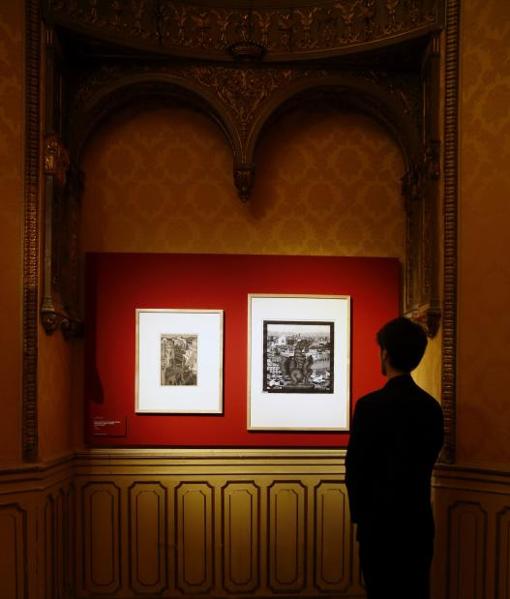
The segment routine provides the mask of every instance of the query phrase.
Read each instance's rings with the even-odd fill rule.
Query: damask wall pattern
[[[441,327],[434,338],[429,339],[425,355],[417,369],[413,373],[413,377],[417,384],[423,388],[439,401],[441,397],[441,364],[442,354],[441,350],[442,340],[442,330]]]
[[[231,152],[219,129],[205,117],[182,106],[129,109],[106,124],[88,144],[82,164],[86,179],[83,203],[83,246],[85,251],[184,252],[382,256],[405,257],[405,217],[399,182],[404,170],[399,149],[386,132],[368,118],[358,114],[340,113],[328,105],[296,110],[284,116],[268,130],[257,151],[256,182],[249,204],[240,203],[233,185]]]
[[[82,405],[76,407],[73,383],[74,366],[74,355],[77,351],[76,344],[70,344],[61,334],[48,336],[40,326],[38,362],[38,417],[39,457],[43,460],[49,460],[69,454],[80,443],[82,432],[77,437],[74,424],[76,420],[81,422]]]
[[[510,220],[510,59],[508,51],[510,44],[510,6],[506,0],[472,0],[462,4],[461,71],[461,102],[459,252],[458,429],[458,459],[465,462],[485,462],[509,466],[510,460],[510,404],[507,397],[510,384],[509,354],[510,342],[510,319],[507,312],[510,302],[510,262],[508,258],[508,224]]]
[[[0,2],[0,188],[1,192],[0,207],[0,284],[2,303],[0,314],[0,329],[2,333],[2,342],[0,346],[0,384],[2,400],[2,417],[0,421],[0,465],[21,459],[21,358],[22,354],[21,339],[22,271],[22,254],[23,190],[22,186],[23,140],[23,2]]]

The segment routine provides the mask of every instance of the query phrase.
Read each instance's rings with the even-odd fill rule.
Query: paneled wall
[[[166,597],[184,595],[228,596],[245,594],[251,596],[335,594],[341,596],[360,596],[362,592],[345,487],[343,457],[340,451],[276,451],[270,450],[174,451],[170,454],[164,451],[96,450],[78,456],[76,464],[77,522],[77,597],[107,595],[122,597],[156,594]]]
[[[0,598],[5,599],[65,599],[72,597],[74,570],[73,548],[74,544],[74,525],[73,521],[74,505],[74,495],[71,482],[72,458],[46,465],[0,471]]]
[[[64,599],[200,596],[211,597],[329,596],[349,598],[364,597],[344,481],[344,452],[328,450],[295,451],[251,450],[93,450],[49,466],[0,472],[0,598],[5,599]],[[439,467],[436,472],[434,495],[437,531],[432,599],[510,599],[510,478],[509,474],[456,467]]]
[[[435,491],[437,539],[434,569],[436,588],[434,599],[510,599],[510,473],[467,468],[453,467],[442,467],[437,470]]]
[[[96,450],[79,455],[76,462],[77,529],[77,597],[92,597],[106,594],[120,598],[157,594],[164,597],[199,594],[210,596],[308,596],[363,597],[354,531],[351,524],[344,478],[344,451],[200,450],[164,451]],[[433,580],[433,599],[510,599],[510,475],[457,467],[439,467],[436,474],[434,487],[437,533]]]

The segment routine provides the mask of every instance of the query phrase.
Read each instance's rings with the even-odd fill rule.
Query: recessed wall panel
[[[134,484],[129,490],[130,573],[132,590],[136,593],[160,593],[165,588],[167,578],[166,571],[167,553],[166,532],[167,528],[166,515],[166,489],[158,483],[144,483],[140,482]]]
[[[296,591],[303,589],[305,585],[306,539],[306,489],[302,484],[294,482],[276,482],[269,491],[269,586],[273,592]]]
[[[348,520],[346,491],[344,486],[339,483],[323,483],[316,488],[315,501],[316,512],[315,545],[314,555],[315,559],[315,575],[316,585],[320,590],[339,591],[348,584],[348,567],[350,563],[350,549],[349,536],[350,524]]]
[[[485,599],[487,514],[480,504],[472,502],[458,502],[450,507],[448,517],[448,541],[449,551],[448,560],[449,564],[448,571],[449,578],[448,585],[448,599]]]
[[[496,591],[498,599],[510,599],[510,506],[500,512],[497,516],[496,553]]]
[[[259,488],[253,483],[230,483],[223,490],[223,550],[224,584],[226,589],[230,592],[245,592],[252,591],[259,586]]]
[[[82,489],[83,529],[84,588],[91,593],[113,594],[120,588],[120,489],[113,483],[90,482]]]
[[[26,570],[28,566],[26,557],[27,541],[26,513],[16,505],[0,506],[0,537],[4,549],[0,553],[0,597],[8,599],[25,599],[27,590],[24,584],[28,574]]]
[[[188,593],[204,593],[209,591],[213,584],[213,490],[207,483],[184,483],[177,488],[175,501],[176,509],[176,543],[177,565],[177,587],[182,591]]]

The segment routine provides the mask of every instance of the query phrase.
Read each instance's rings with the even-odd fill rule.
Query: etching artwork
[[[198,335],[161,334],[161,386],[197,386],[197,357]]]
[[[263,376],[263,391],[269,393],[333,393],[334,383],[334,322],[278,321],[264,321],[263,326],[264,343]]]

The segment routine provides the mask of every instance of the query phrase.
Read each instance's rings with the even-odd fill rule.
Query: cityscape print
[[[269,393],[333,393],[334,385],[334,322],[282,321],[263,321],[263,345],[264,349],[263,370],[263,391]]]
[[[197,386],[197,357],[198,335],[193,335],[161,334],[161,386]]]

